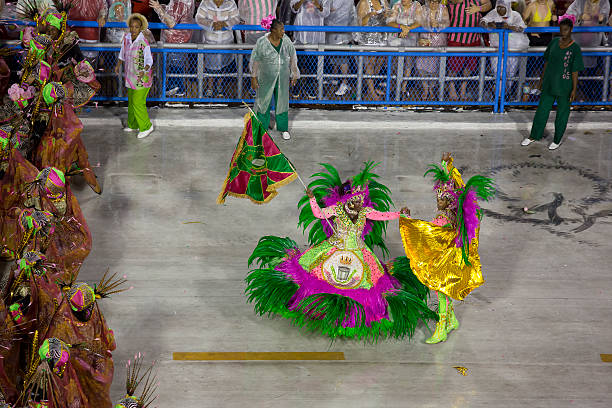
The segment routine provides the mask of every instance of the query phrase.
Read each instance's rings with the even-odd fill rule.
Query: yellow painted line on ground
[[[273,360],[277,361],[281,360],[345,360],[344,352],[173,352],[173,360],[188,361],[243,361],[254,360],[258,361],[269,360]]]
[[[602,362],[612,363],[612,354],[600,354],[600,355]]]

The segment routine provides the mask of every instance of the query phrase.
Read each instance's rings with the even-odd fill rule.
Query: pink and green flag
[[[254,115],[249,112],[245,117],[245,126],[231,160],[228,174],[224,182],[222,190],[217,199],[217,204],[223,204],[228,195],[248,199],[257,204],[263,204],[268,202],[278,194],[276,190],[282,186],[288,184],[297,178],[297,174],[294,170],[289,161],[279,149]]]

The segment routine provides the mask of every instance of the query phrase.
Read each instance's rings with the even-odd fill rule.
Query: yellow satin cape
[[[401,236],[406,254],[410,261],[410,265],[413,272],[422,283],[430,289],[441,292],[450,297],[457,300],[463,300],[470,292],[484,283],[478,251],[478,244],[479,228],[476,232],[476,237],[472,240],[469,250],[469,261],[472,265],[467,265],[462,258],[462,249],[456,247],[454,240],[457,233],[454,229],[437,226],[429,222],[404,217],[400,217],[399,223]]]

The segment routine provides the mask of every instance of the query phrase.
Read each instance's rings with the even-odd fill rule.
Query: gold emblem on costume
[[[455,368],[461,375],[466,376],[468,375],[468,368],[460,366],[455,366],[452,368]]]
[[[337,251],[324,261],[322,268],[324,278],[329,283],[335,287],[343,289],[350,289],[358,287],[364,279],[364,265],[357,255],[351,251]]]

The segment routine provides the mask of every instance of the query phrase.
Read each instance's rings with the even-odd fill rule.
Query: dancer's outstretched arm
[[[400,211],[396,212],[382,212],[372,209],[366,213],[366,218],[371,220],[378,221],[385,221],[397,219],[402,215],[404,215],[410,218],[410,210],[404,206]]]
[[[311,190],[307,190],[306,192],[310,199],[310,204],[313,214],[316,218],[323,219],[328,219],[332,217],[336,216],[336,205],[332,206],[321,209],[317,202],[315,197]]]

